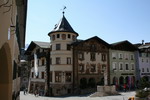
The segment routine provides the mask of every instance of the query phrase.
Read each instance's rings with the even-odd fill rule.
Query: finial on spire
[[[67,8],[66,7],[65,5],[62,10],[63,10],[62,14],[63,12],[63,16],[65,12],[63,11]]]

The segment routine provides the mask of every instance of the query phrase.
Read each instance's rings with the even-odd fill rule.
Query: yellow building
[[[24,48],[25,40],[26,19],[27,9],[27,0],[0,0],[0,98],[3,100],[11,100],[15,98],[18,100],[19,99],[20,87],[19,65],[20,61],[19,62],[20,56],[20,49],[23,48]]]

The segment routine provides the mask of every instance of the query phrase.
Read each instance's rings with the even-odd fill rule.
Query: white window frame
[[[123,59],[123,53],[119,53],[118,57],[119,55],[119,59]]]
[[[112,59],[117,59],[117,54],[114,52],[112,52]]]
[[[119,64],[119,70],[122,71],[123,71],[124,70],[123,65],[123,63],[121,61]],[[122,70],[120,69],[121,67],[120,65],[122,64]]]
[[[112,65],[112,70],[117,70],[117,62],[113,62]]]

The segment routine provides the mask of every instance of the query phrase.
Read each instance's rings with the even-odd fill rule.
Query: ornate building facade
[[[73,87],[74,93],[80,93],[78,92],[82,93],[80,94],[87,93],[95,91],[97,85],[107,85],[111,84],[109,82],[109,49],[110,45],[101,39],[95,36],[96,37],[93,37],[83,41],[74,42],[72,45],[73,49]]]

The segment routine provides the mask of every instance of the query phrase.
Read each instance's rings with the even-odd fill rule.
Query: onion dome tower
[[[63,16],[59,22],[59,23],[55,25],[54,29],[48,34],[50,37],[51,50],[50,55],[51,62],[50,66],[51,80],[51,86],[49,86],[53,89],[52,92],[53,94],[57,96],[62,95],[71,94],[72,92],[73,74],[73,59],[72,55],[73,55],[71,47],[71,43],[75,42],[77,38],[78,34],[78,33],[75,32],[65,17],[63,11]]]

